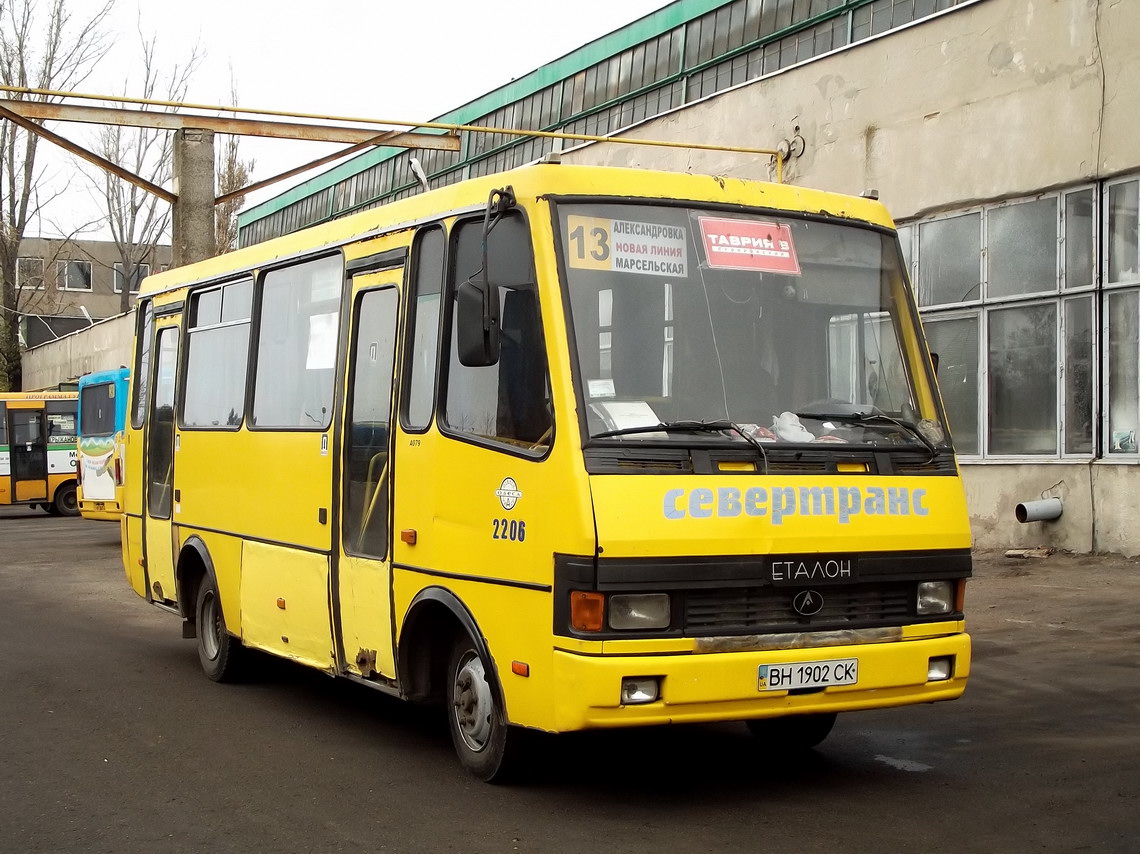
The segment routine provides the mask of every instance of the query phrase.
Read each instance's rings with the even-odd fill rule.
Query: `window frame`
[[[342,373],[343,354],[345,338],[344,293],[348,277],[343,247],[338,246],[330,251],[325,247],[314,253],[288,258],[279,263],[259,268],[251,273],[254,278],[253,295],[250,320],[251,326],[247,364],[245,412],[242,423],[251,432],[284,433],[328,433],[337,421],[337,410],[341,396],[338,386]],[[336,347],[334,358],[332,393],[325,422],[311,426],[272,426],[255,424],[253,416],[257,389],[257,373],[260,356],[260,343],[263,330],[263,315],[265,279],[270,274],[327,258],[337,258],[340,264],[340,294],[336,303],[338,312]]]
[[[94,293],[95,286],[93,265],[90,260],[76,259],[56,259],[56,284],[58,290],[82,293]],[[86,265],[89,272],[89,286],[85,288],[81,287],[72,287],[68,284],[69,280],[68,272],[71,264]]]
[[[440,434],[448,438],[531,462],[545,461],[553,451],[557,435],[554,400],[555,390],[550,371],[551,349],[541,295],[538,255],[534,250],[536,243],[532,215],[524,206],[515,204],[508,213],[518,215],[522,218],[531,248],[537,318],[546,358],[546,380],[551,402],[549,439],[545,446],[535,451],[504,441],[454,429],[446,423],[446,401],[451,378],[451,361],[454,312],[452,306],[456,298],[458,283],[454,281],[455,257],[461,227],[469,223],[481,224],[484,219],[484,212],[454,218],[447,230],[447,238],[441,312],[441,345],[437,355],[437,374],[435,423]]]
[[[959,458],[975,461],[983,458],[985,431],[985,411],[982,392],[987,386],[988,371],[984,370],[986,366],[985,356],[987,345],[985,329],[986,320],[980,308],[958,308],[929,315],[932,322],[974,319],[977,324],[977,345],[975,356],[979,369],[974,411],[977,437],[978,452],[963,452],[957,443],[955,436],[954,426],[950,421],[950,416],[943,399],[942,407],[946,414],[948,431],[954,444],[955,455]],[[923,315],[924,338],[927,317]],[[942,398],[940,382],[938,395]]]
[[[347,529],[347,517],[348,504],[345,486],[348,482],[348,455],[354,447],[351,440],[355,401],[356,360],[346,345],[344,356],[343,435],[340,441],[340,505],[342,509],[339,535],[346,555],[380,561],[391,561],[394,543],[391,523],[393,503],[392,470],[399,413],[401,384],[401,315],[403,311],[405,272],[390,282],[371,285],[361,290],[349,301],[351,341],[356,345],[358,341],[360,317],[364,300],[368,294],[392,291],[396,298],[396,311],[393,321],[394,336],[392,354],[393,366],[389,397],[388,447],[389,460],[388,493],[385,509],[385,553],[380,556],[368,553],[356,547]],[[398,268],[389,268],[375,272],[395,272]]]
[[[137,295],[140,292],[142,280],[150,276],[151,266],[149,262],[140,262],[134,265],[138,282],[140,287],[131,289],[128,293]],[[122,294],[122,288],[120,285],[120,279],[124,278],[123,271],[123,264],[120,262],[114,262],[113,267],[113,292],[117,294]],[[146,273],[141,275],[137,274],[142,268],[146,268]]]
[[[46,261],[43,257],[31,256],[19,256],[17,259],[16,274],[16,284],[17,290],[38,291],[46,290],[46,283],[45,279],[46,269]],[[21,264],[26,261],[37,261],[40,263],[39,286],[29,286],[22,284]]]
[[[181,327],[181,347],[177,394],[175,406],[177,427],[179,431],[198,432],[238,432],[249,423],[250,396],[252,392],[250,373],[252,359],[253,321],[258,299],[257,278],[253,270],[231,275],[224,279],[204,282],[188,290],[185,297]],[[185,418],[185,399],[188,383],[192,335],[198,331],[235,327],[244,323],[249,327],[246,348],[246,372],[243,385],[243,406],[238,424],[196,425],[187,424]],[[250,317],[243,320],[222,321],[202,327],[191,327],[191,318],[195,299],[211,290],[223,291],[228,286],[244,280],[252,282]]]
[[[973,315],[978,318],[979,373],[977,393],[978,453],[965,453],[956,447],[955,452],[964,462],[1006,464],[1090,461],[1108,459],[1105,443],[1107,414],[1101,410],[1107,400],[1108,364],[1106,319],[1102,305],[1110,289],[1140,288],[1140,273],[1134,282],[1109,286],[1101,282],[1107,266],[1107,216],[1107,189],[1110,184],[1140,181],[1137,177],[1100,184],[1084,182],[1048,191],[943,212],[933,217],[901,221],[896,229],[909,229],[910,248],[902,250],[910,259],[909,272],[922,322],[957,319]],[[1057,438],[1056,453],[995,453],[990,446],[991,415],[990,395],[991,371],[989,361],[991,311],[1047,303],[1054,304],[1057,360],[1055,395]],[[1056,278],[1051,289],[1017,295],[996,297],[990,295],[989,212],[1048,198],[1056,199],[1057,247],[1055,260]],[[980,296],[976,299],[958,303],[918,304],[918,279],[922,264],[920,231],[923,224],[977,212],[980,219]],[[1092,296],[1092,322],[1094,366],[1100,371],[1100,380],[1093,383],[1092,404],[1093,441],[1091,453],[1066,453],[1069,423],[1065,389],[1067,342],[1066,305],[1070,300]],[[1066,251],[1068,224],[1066,201],[1070,195],[1091,190],[1093,195],[1092,242],[1094,257],[1093,282],[1069,287],[1067,282]],[[1140,453],[1133,455],[1113,455],[1114,460],[1124,457],[1133,462],[1140,458]]]
[[[405,290],[402,322],[400,331],[398,379],[399,392],[396,409],[396,421],[402,431],[410,435],[422,435],[428,432],[439,419],[444,360],[440,357],[445,343],[445,309],[447,305],[449,276],[451,271],[451,245],[452,233],[461,220],[438,220],[423,224],[418,228],[409,248],[405,272]],[[436,231],[442,232],[443,241],[443,259],[440,283],[440,312],[436,324],[436,353],[432,384],[430,410],[424,425],[410,425],[408,411],[412,396],[411,389],[413,361],[410,350],[414,347],[419,294],[417,284],[421,259],[419,249],[426,235]]]
[[[1109,281],[1111,254],[1110,250],[1112,235],[1110,229],[1109,201],[1113,187],[1131,184],[1136,185],[1138,199],[1140,199],[1140,176],[1132,175],[1104,181],[1100,192],[1097,197],[1099,205],[1099,216],[1095,217],[1102,229],[1103,239],[1100,244],[1100,270],[1099,277],[1102,281],[1102,287],[1104,291],[1135,287],[1140,284],[1140,257],[1133,259],[1137,265],[1132,277],[1118,281]],[[1140,234],[1137,236],[1137,255],[1140,256]]]

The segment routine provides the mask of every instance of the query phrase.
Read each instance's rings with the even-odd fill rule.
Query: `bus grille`
[[[823,608],[813,617],[803,617],[793,609],[792,600],[800,588],[766,587],[731,588],[708,590],[691,590],[686,593],[684,629],[686,635],[743,634],[851,629],[904,624],[913,619],[915,584],[911,582],[852,585],[813,588],[824,598]]]

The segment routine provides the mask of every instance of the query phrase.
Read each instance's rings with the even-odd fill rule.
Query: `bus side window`
[[[445,241],[443,228],[431,227],[420,232],[413,247],[411,282],[412,293],[409,308],[410,331],[405,355],[403,407],[403,424],[407,430],[424,430],[430,424],[434,407],[441,295],[444,271]]]
[[[345,454],[344,499],[344,544],[349,553],[385,558],[388,548],[388,454],[394,365],[397,306],[397,292],[394,287],[363,292],[357,303],[356,329],[351,358],[352,381]]]
[[[256,428],[325,430],[331,422],[339,325],[339,310],[343,279],[343,260],[336,254],[268,271],[263,277],[252,414],[252,423]]]
[[[524,217],[516,211],[502,219],[489,234],[487,272],[500,300],[500,356],[497,364],[486,367],[465,367],[458,362],[454,292],[460,283],[482,276],[482,219],[464,222],[456,229],[449,304],[450,361],[446,392],[445,419],[448,429],[485,439],[496,440],[540,454],[549,446],[552,429],[552,412],[545,343],[543,337],[529,233]]]

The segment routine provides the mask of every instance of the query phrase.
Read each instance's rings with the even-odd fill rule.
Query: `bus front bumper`
[[[557,649],[553,661],[559,697],[555,716],[557,731],[673,723],[738,720],[786,715],[851,711],[955,699],[964,692],[970,668],[970,637],[965,632],[945,636],[883,643],[767,651],[623,656],[619,655],[588,656]],[[783,690],[760,690],[760,666],[839,661],[857,659],[858,671],[856,683],[790,692]],[[622,680],[635,678],[657,678],[660,695],[656,701],[642,704],[621,704]],[[952,658],[949,679],[928,680],[932,659]]]

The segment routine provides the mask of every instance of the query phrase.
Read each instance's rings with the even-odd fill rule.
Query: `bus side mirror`
[[[460,285],[457,292],[456,318],[457,350],[460,363],[467,367],[484,367],[496,364],[499,358],[499,308],[496,287],[485,282],[466,281]]]

